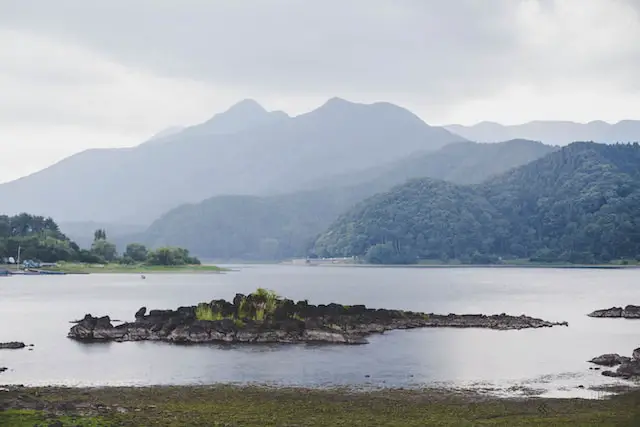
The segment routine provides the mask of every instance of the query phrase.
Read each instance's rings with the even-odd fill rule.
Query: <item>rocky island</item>
[[[12,342],[1,342],[0,345],[0,349],[22,349],[26,347],[26,345],[22,342],[18,342],[14,341]]]
[[[188,307],[181,307],[175,310],[152,310],[148,312],[144,306],[135,314],[135,321],[114,326],[109,316],[97,317],[87,314],[70,329],[67,337],[81,341],[163,341],[175,343],[210,343],[214,342],[243,343],[311,343],[316,342],[350,344],[365,344],[366,336],[391,330],[431,327],[484,328],[503,330],[549,327],[560,325],[567,326],[567,322],[555,323],[526,316],[512,316],[504,314],[488,316],[479,314],[459,315],[453,314],[443,315],[419,313],[407,311],[368,308],[363,305],[344,306],[339,304],[311,305],[306,300],[297,302],[281,298],[271,291],[260,289],[249,295],[237,294],[232,302],[217,300]]]
[[[624,379],[640,378],[640,348],[636,348],[633,352],[631,357],[621,356],[618,354],[605,354],[592,359],[589,362],[597,365],[610,367],[617,366],[619,367],[614,371],[607,370],[602,372],[602,375],[613,377],[626,378]]]
[[[607,309],[603,309],[594,311],[588,315],[589,317],[606,318],[621,318],[636,319],[640,319],[640,306],[630,305],[625,306],[627,307],[614,307]]]

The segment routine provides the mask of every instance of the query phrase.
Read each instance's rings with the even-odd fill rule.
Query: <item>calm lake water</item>
[[[36,344],[33,350],[0,351],[0,365],[10,369],[0,375],[0,384],[93,386],[112,385],[252,383],[298,386],[418,387],[443,386],[491,388],[504,392],[518,385],[535,389],[545,396],[576,396],[595,397],[589,386],[628,383],[609,379],[590,369],[586,360],[603,353],[616,352],[628,356],[640,343],[640,320],[592,319],[585,315],[595,309],[640,302],[640,270],[514,269],[467,268],[463,269],[382,268],[275,266],[239,266],[237,271],[221,274],[192,275],[148,274],[146,281],[135,275],[40,276],[0,278],[0,341],[16,340]],[[232,299],[236,292],[247,293],[264,286],[292,299],[306,299],[315,304],[334,302],[439,313],[525,314],[553,321],[568,321],[570,326],[518,331],[431,329],[393,332],[371,337],[367,346],[255,345],[227,345],[180,346],[160,343],[81,344],[65,338],[72,321],[86,314],[109,315],[114,319],[131,320],[138,307],[169,309],[218,298]]]

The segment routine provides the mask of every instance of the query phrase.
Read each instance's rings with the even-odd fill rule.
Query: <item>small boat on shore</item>
[[[29,275],[37,275],[37,273],[35,273],[25,270],[11,270],[10,269],[9,274],[13,276],[14,275],[20,276]]]
[[[48,275],[66,275],[66,272],[58,271],[36,270],[26,269],[28,270],[6,270],[5,274],[0,270],[0,276],[4,275],[7,276],[11,276],[15,275],[22,276]]]
[[[29,270],[28,269],[29,273],[40,275],[65,275],[68,273],[61,271],[41,270]]]

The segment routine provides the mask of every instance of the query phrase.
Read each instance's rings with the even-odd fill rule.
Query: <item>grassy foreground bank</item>
[[[0,425],[7,426],[295,426],[558,426],[640,426],[640,392],[633,392],[605,400],[557,399],[502,399],[485,397],[471,393],[436,390],[415,391],[393,390],[366,392],[352,392],[341,390],[276,389],[258,387],[212,386],[190,387],[106,388],[91,389],[73,388],[11,388],[0,393]]]

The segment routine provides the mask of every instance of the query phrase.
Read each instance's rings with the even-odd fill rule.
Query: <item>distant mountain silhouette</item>
[[[393,186],[415,178],[430,177],[461,184],[478,183],[490,177],[504,172],[514,167],[526,164],[558,149],[557,147],[530,140],[517,139],[495,143],[477,143],[469,141],[449,144],[436,151],[417,153],[385,165],[345,174],[328,177],[307,184],[306,188],[317,188],[360,185],[364,184],[375,191],[370,192],[385,191]]]
[[[449,125],[444,127],[449,130],[470,140],[481,142],[495,142],[521,138],[539,141],[547,144],[564,146],[576,141],[591,141],[603,143],[630,142],[640,142],[640,121],[634,120],[625,120],[614,124],[610,124],[603,121],[593,121],[585,124],[567,121],[534,121],[519,125],[511,125],[507,126],[492,122],[482,122],[473,126]]]
[[[458,183],[477,183],[513,168],[531,162],[558,149],[532,141],[517,140],[494,144],[482,144],[470,142],[454,143],[435,151],[414,154],[389,164],[316,182],[318,189],[268,197],[246,196],[216,196],[197,204],[182,205],[164,214],[144,232],[116,238],[122,248],[126,242],[138,241],[153,247],[168,245],[188,248],[193,253],[206,259],[227,260],[270,260],[305,255],[313,240],[343,213],[362,200],[379,192],[385,192],[411,178],[427,177],[443,179]],[[72,237],[76,235],[62,229]]]
[[[165,129],[155,134],[147,141],[144,143],[150,143],[161,140],[165,138],[173,135],[180,132],[186,128],[183,126],[173,126]]]
[[[205,122],[159,138],[133,148],[88,150],[69,157],[44,170],[0,186],[0,212],[13,213],[23,211],[52,216],[62,223],[75,221],[118,222],[129,224],[147,224],[166,211],[184,203],[197,202],[212,196],[226,194],[254,195],[282,193],[303,189],[302,184],[322,177],[375,167],[419,151],[438,149],[446,144],[465,140],[442,128],[429,126],[410,111],[389,103],[359,104],[334,98],[313,111],[292,118],[281,112],[268,112],[255,101],[245,100]]]

